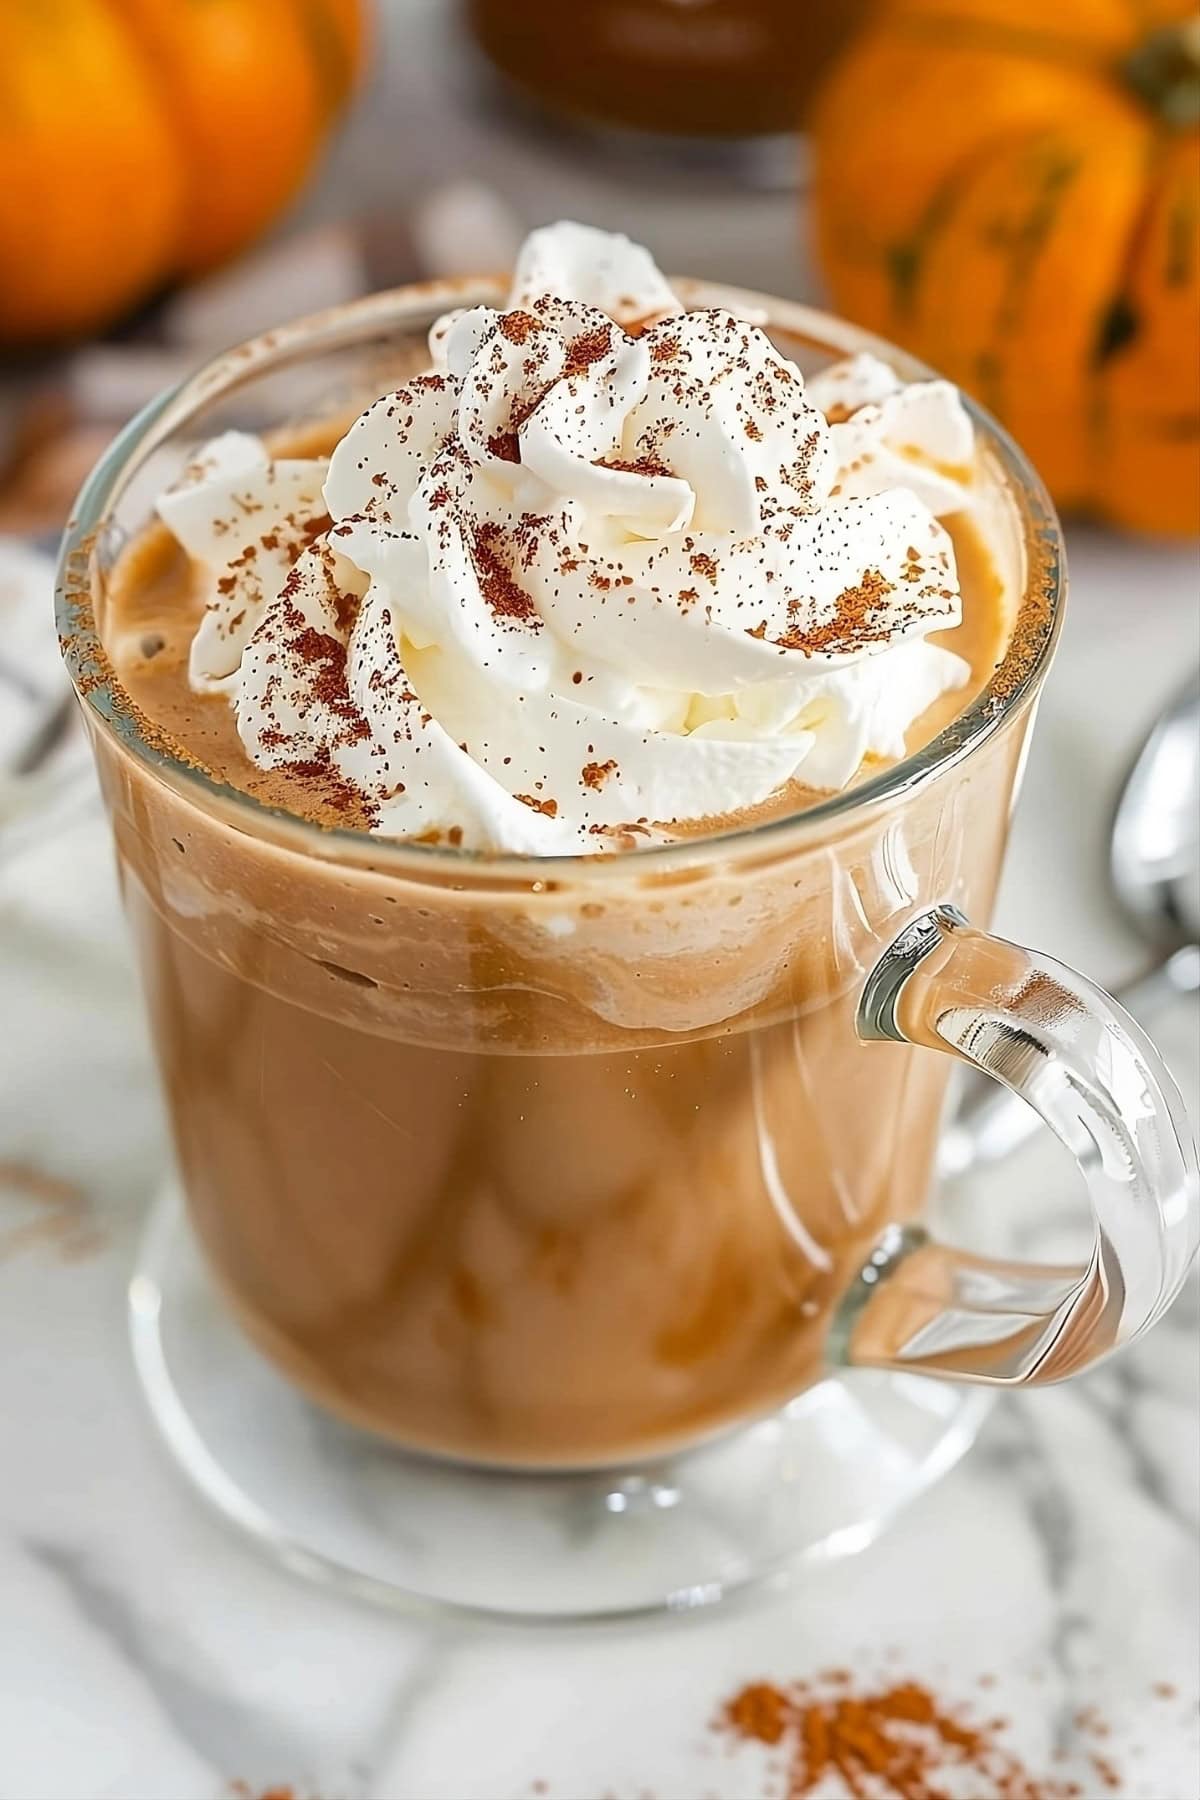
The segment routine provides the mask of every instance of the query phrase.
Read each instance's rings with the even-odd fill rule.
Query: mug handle
[[[1200,1238],[1200,1175],[1182,1098],[1157,1052],[1138,1027],[1097,985],[1055,961],[978,930],[954,907],[943,904],[916,917],[894,941],[867,979],[856,1022],[860,1039],[915,1044],[947,1052],[987,1072],[1027,1101],[1075,1156],[1092,1205],[1096,1237],[1086,1265],[1065,1267],[993,1259],[942,1244],[915,1226],[890,1227],[845,1296],[835,1322],[830,1349],[833,1362],[1007,1386],[1049,1383],[1073,1375],[1152,1326],[1177,1295]]]

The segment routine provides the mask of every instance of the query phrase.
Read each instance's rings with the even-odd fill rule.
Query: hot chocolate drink
[[[427,366],[338,430],[219,436],[198,451],[117,563],[100,604],[102,634],[122,695],[160,755],[159,771],[98,740],[191,1213],[210,1262],[247,1332],[313,1398],[405,1445],[483,1463],[548,1467],[601,1463],[685,1443],[780,1402],[815,1378],[835,1304],[885,1228],[923,1208],[949,1062],[916,1049],[858,1043],[853,1025],[863,976],[919,898],[934,893],[987,919],[1023,731],[1006,733],[905,801],[863,785],[952,726],[1006,657],[1016,603],[965,409],[944,382],[903,383],[871,356],[836,364],[807,381],[765,332],[727,310],[685,309],[643,251],[602,234],[558,226],[529,241],[507,307],[475,308],[437,323]],[[851,812],[828,802],[856,783],[864,798]]]

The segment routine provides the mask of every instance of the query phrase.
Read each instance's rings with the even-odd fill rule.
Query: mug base
[[[450,1609],[518,1619],[570,1621],[709,1606],[751,1583],[858,1551],[873,1541],[898,1511],[948,1471],[973,1442],[992,1399],[987,1390],[862,1370],[830,1375],[776,1413],[684,1453],[614,1469],[550,1474],[485,1470],[410,1454],[313,1406],[248,1342],[221,1301],[187,1226],[178,1190],[171,1187],[153,1210],[128,1290],[134,1364],[154,1422],[178,1466],[216,1511],[285,1567],[344,1592],[412,1609]]]

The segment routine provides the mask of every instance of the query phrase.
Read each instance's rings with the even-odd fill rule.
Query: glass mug
[[[554,1617],[700,1604],[783,1562],[858,1547],[970,1443],[985,1390],[1071,1375],[1150,1326],[1177,1293],[1197,1241],[1197,1165],[1178,1091],[1140,1030],[1087,979],[986,933],[1029,728],[1061,620],[1063,565],[1057,522],[1036,477],[1000,429],[978,409],[980,518],[1020,610],[1007,657],[977,701],[919,755],[795,816],[605,858],[520,859],[321,829],[263,806],[178,760],[120,695],[101,645],[113,559],[201,440],[219,429],[346,418],[418,365],[427,326],[448,307],[502,298],[494,283],[440,283],[379,295],[273,332],[217,360],[131,423],[87,483],[65,541],[58,606],[65,651],[94,747],[166,1088],[190,1229],[170,1194],[155,1213],[130,1290],[134,1355],[155,1418],[179,1463],[220,1510],[297,1568],[379,1595]],[[937,1242],[923,1222],[949,1073],[970,1062],[1020,1092],[1075,1154],[1093,1208],[1094,1249],[1079,1268],[1002,1261]],[[688,282],[683,298],[765,316],[782,349],[808,368],[869,348],[911,379],[920,367],[847,325],[780,300]]]

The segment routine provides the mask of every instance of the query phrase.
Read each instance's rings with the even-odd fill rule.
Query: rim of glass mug
[[[495,277],[429,281],[385,291],[287,323],[222,353],[148,403],[118,435],[86,479],[63,536],[56,582],[55,611],[65,661],[79,699],[105,732],[189,801],[205,809],[220,808],[240,831],[328,861],[369,862],[371,871],[427,881],[562,889],[562,885],[658,877],[757,853],[784,855],[840,820],[900,800],[958,765],[1035,698],[1054,654],[1064,614],[1066,563],[1060,523],[1047,491],[1023,452],[990,414],[967,395],[962,396],[978,434],[977,459],[1006,492],[1019,527],[1024,568],[1007,654],[973,702],[923,748],[870,778],[794,813],[705,835],[599,855],[526,856],[421,843],[322,825],[273,807],[175,756],[145,736],[104,651],[95,616],[96,552],[116,505],[147,458],[209,406],[263,377],[314,356],[425,329],[450,307],[502,302],[507,285]],[[674,276],[671,283],[689,309],[718,305],[835,358],[868,351],[890,364],[905,380],[930,379],[936,372],[881,338],[814,308],[750,290]]]

